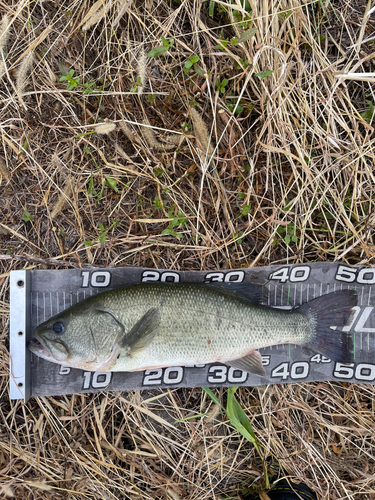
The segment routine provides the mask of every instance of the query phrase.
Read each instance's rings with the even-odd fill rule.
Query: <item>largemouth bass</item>
[[[331,293],[287,311],[262,305],[264,296],[262,287],[249,284],[232,284],[224,285],[147,283],[134,285],[93,296],[73,306],[38,326],[29,345],[31,351],[41,357],[64,366],[96,371],[135,371],[172,366],[181,366],[221,362],[248,372],[266,376],[258,349],[273,345],[290,343],[304,345],[336,361],[351,362],[351,339],[347,334],[331,330],[331,326],[344,326],[357,302],[355,290],[345,290]]]

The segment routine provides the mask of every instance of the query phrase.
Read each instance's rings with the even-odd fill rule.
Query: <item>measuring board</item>
[[[82,270],[44,270],[12,271],[10,278],[10,399],[22,399],[26,401],[29,397],[91,392],[128,390],[150,388],[209,386],[251,386],[280,383],[334,380],[375,384],[375,268],[357,267],[333,263],[315,263],[303,265],[274,266],[237,270],[204,272],[192,271],[168,271],[139,268],[117,268]],[[260,349],[267,378],[253,375],[219,363],[147,370],[143,372],[92,372],[62,367],[31,354],[26,345],[37,325],[91,295],[141,282],[160,282],[210,283],[252,283],[266,286],[268,290],[268,305],[287,309],[331,292],[348,288],[357,289],[358,301],[349,324],[342,329],[353,335],[353,362],[348,364],[335,362],[307,348],[288,344]]]

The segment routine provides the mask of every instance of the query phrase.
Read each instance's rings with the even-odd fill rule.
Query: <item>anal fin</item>
[[[225,364],[252,374],[258,375],[264,377],[266,376],[266,374],[262,364],[262,360],[261,356],[259,352],[255,350],[253,350],[243,357],[241,358],[225,362]]]

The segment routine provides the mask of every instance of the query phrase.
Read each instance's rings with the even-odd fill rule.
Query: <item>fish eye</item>
[[[56,334],[60,334],[64,333],[65,328],[64,327],[63,323],[59,322],[57,322],[53,324],[53,330]]]

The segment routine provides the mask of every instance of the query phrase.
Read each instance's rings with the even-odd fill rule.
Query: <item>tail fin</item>
[[[335,331],[329,327],[334,326],[340,328],[344,327],[349,320],[352,314],[352,308],[357,305],[357,293],[353,290],[341,290],[320,297],[300,306],[298,310],[302,312],[312,319],[314,326],[311,340],[306,345],[313,350],[335,361],[339,361],[345,363],[351,362],[353,358],[353,342],[352,335],[345,332]]]

